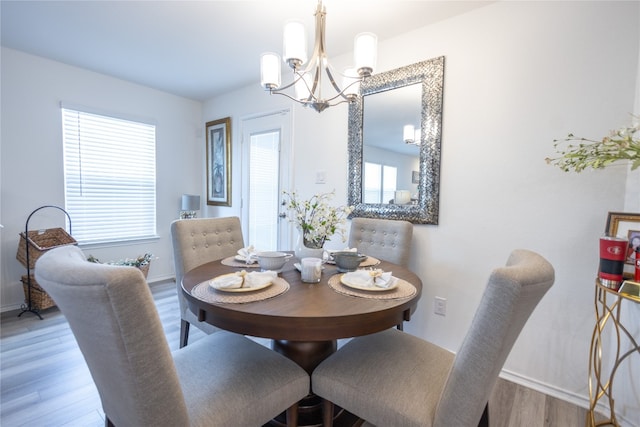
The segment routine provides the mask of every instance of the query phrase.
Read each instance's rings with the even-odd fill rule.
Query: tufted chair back
[[[212,261],[235,255],[239,249],[244,248],[244,242],[240,219],[236,217],[222,217],[220,218],[203,218],[176,220],[171,223],[171,233],[173,246],[176,281],[181,314],[181,328],[180,347],[185,346],[188,341],[189,325],[193,324],[209,334],[217,330],[210,325],[202,322],[198,322],[196,316],[189,310],[181,289],[182,279],[185,273],[199,266]]]
[[[409,221],[365,218],[353,218],[351,224],[349,239],[349,248],[358,248],[358,251],[370,256],[395,263],[406,267],[408,265],[411,248],[413,226]]]

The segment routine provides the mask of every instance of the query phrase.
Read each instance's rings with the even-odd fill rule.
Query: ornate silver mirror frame
[[[442,116],[444,61],[444,56],[432,59],[374,75],[364,80],[361,84],[360,92],[361,96],[349,106],[348,141],[348,203],[355,208],[349,217],[363,217],[406,220],[413,223],[426,224],[438,224]],[[362,182],[363,172],[363,126],[365,110],[364,105],[366,96],[410,85],[420,83],[422,84],[421,137],[419,152],[419,177],[417,203],[408,205],[386,204],[362,204],[363,196]]]

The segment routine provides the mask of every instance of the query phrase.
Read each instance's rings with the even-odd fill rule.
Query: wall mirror
[[[438,224],[440,157],[444,63],[444,57],[439,57],[371,76],[361,83],[360,97],[349,106],[348,141],[348,203],[355,208],[349,217],[363,217],[407,220],[413,223]],[[406,125],[413,125],[416,129],[412,143],[405,142],[403,130]]]

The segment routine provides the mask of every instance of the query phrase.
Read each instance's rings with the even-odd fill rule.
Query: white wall
[[[565,173],[545,163],[544,158],[554,155],[553,140],[569,133],[597,138],[628,122],[638,88],[636,80],[638,66],[640,15],[639,2],[500,2],[379,44],[378,72],[438,56],[445,55],[445,73],[440,212],[438,226],[415,225],[411,266],[423,280],[424,290],[417,313],[404,329],[455,351],[470,323],[491,269],[504,263],[513,248],[528,248],[543,254],[556,268],[556,283],[533,314],[506,363],[504,376],[586,406],[588,352],[594,320],[593,298],[598,259],[597,238],[603,233],[608,212],[624,210],[627,167],[622,165],[595,172]],[[339,106],[318,114],[296,106],[294,112],[294,186],[305,195],[336,188],[340,197],[335,203],[346,203],[346,177],[347,111]],[[231,115],[236,124],[242,116],[291,104],[279,97],[265,95],[257,85],[205,102],[204,119],[208,120]],[[616,393],[616,407],[628,422],[640,419],[640,395],[637,357],[634,365],[623,366],[618,378],[636,378],[635,384],[621,384]],[[447,297],[447,317],[433,315],[433,297]],[[314,184],[315,170],[320,167],[327,169],[328,184]],[[240,213],[239,204],[231,208],[216,208],[214,214]],[[640,312],[630,307],[630,320]],[[238,140],[238,125],[234,130],[234,140]],[[640,328],[631,320],[631,330]],[[234,186],[234,198],[241,196]],[[234,179],[240,178],[236,167]]]
[[[60,101],[89,106],[104,111],[151,119],[156,123],[157,149],[157,228],[160,239],[151,242],[98,248],[83,248],[85,252],[105,261],[134,257],[145,252],[151,252],[159,258],[151,262],[149,281],[173,277],[173,260],[168,224],[179,215],[181,193],[200,194],[204,165],[200,153],[203,143],[204,123],[201,118],[203,104],[116,79],[2,47],[1,82],[2,93],[1,166],[1,215],[3,226],[1,246],[1,278],[0,297],[2,310],[17,309],[23,300],[23,292],[19,279],[27,270],[15,259],[19,232],[24,231],[26,218],[33,210],[41,206],[50,204],[64,207],[64,197]],[[45,209],[33,216],[29,224],[30,229],[64,226],[64,215],[57,210]]]

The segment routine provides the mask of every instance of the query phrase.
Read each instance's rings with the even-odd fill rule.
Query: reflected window
[[[389,166],[370,162],[364,162],[364,186],[363,197],[364,203],[389,203],[394,196],[397,186],[397,168],[393,166]]]

